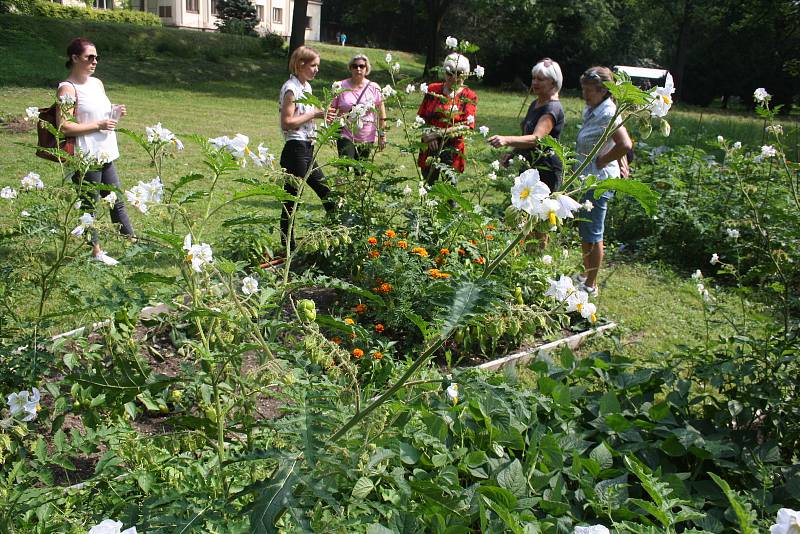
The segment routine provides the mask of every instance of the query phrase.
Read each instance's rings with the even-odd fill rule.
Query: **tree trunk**
[[[423,74],[423,77],[428,77],[430,69],[439,65],[438,51],[440,46],[440,30],[444,16],[452,0],[426,0],[426,7],[430,24],[426,49],[426,61]]]
[[[294,9],[292,19],[292,26],[288,53],[290,58],[293,51],[301,46],[305,44],[306,19],[307,15],[307,8],[308,0],[294,0]]]
[[[679,99],[682,93],[684,76],[686,67],[688,50],[693,31],[692,25],[692,20],[694,4],[693,0],[684,0],[682,13],[678,23],[678,33],[674,58],[672,68],[672,73],[676,90],[675,98]]]

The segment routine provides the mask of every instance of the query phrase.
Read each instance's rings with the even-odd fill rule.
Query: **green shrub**
[[[286,42],[284,38],[279,34],[267,31],[261,37],[259,40],[262,50],[268,53],[278,52],[282,51]]]
[[[72,6],[67,6],[41,0],[32,5],[31,15],[61,19],[73,19],[130,24],[145,26],[161,26],[161,20],[152,13],[128,10],[101,10]]]

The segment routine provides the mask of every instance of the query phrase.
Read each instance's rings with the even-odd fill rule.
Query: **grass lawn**
[[[242,133],[266,145],[278,156],[283,145],[278,125],[278,90],[287,76],[284,54],[230,55],[223,57],[180,57],[164,52],[143,59],[106,35],[106,50],[97,38],[101,59],[97,72],[113,102],[126,104],[129,112],[120,125],[137,132],[159,121],[187,142],[190,134],[209,137]],[[693,285],[682,277],[644,265],[616,262],[602,273],[606,285],[599,302],[603,315],[622,324],[621,342],[642,355],[683,342],[688,343],[705,335],[702,310]],[[29,20],[3,15],[0,25],[11,37],[0,45],[0,51],[8,60],[0,79],[0,116],[6,121],[23,115],[26,106],[47,106],[53,99],[54,82],[64,77],[63,50],[68,35],[102,36],[102,25],[42,21],[54,31],[30,35],[21,26],[33,24]],[[717,134],[755,146],[761,142],[762,121],[742,114],[676,108],[670,115],[674,135],[667,140],[655,134],[647,143],[688,144],[697,140],[701,146]],[[35,131],[16,133],[0,128],[0,186],[19,186],[19,178],[32,171],[40,174],[46,185],[60,180],[58,165],[36,158],[33,149],[21,145],[35,142]],[[503,92],[474,83],[479,99],[478,125],[487,125],[493,132],[514,133],[518,128],[518,115],[526,95]],[[322,53],[321,73],[312,85],[318,95],[334,81],[347,76],[347,63],[352,54],[361,49],[313,43]],[[154,177],[145,153],[126,136],[120,136],[119,173],[125,188]],[[187,150],[165,166],[163,179],[166,183],[190,172],[205,172],[196,145],[186,142]],[[568,121],[561,141],[574,142],[582,106],[573,89],[563,96]],[[412,54],[391,51],[402,66],[398,89],[406,87],[407,79],[420,81],[423,58]],[[29,209],[33,197],[21,197],[12,203],[0,203],[1,226],[11,226],[21,210]],[[386,69],[380,66],[386,50],[367,50],[373,64],[371,79],[383,85],[390,81]],[[161,228],[166,221],[129,210],[136,230]],[[96,268],[78,260],[66,275],[77,283],[94,276]],[[414,161],[391,145],[380,158],[406,164],[405,172],[411,179]],[[129,244],[109,238],[106,247],[112,255],[123,258]],[[276,204],[253,202],[245,206],[278,218]],[[203,42],[212,36],[169,30],[182,37]],[[480,159],[491,162],[495,153],[485,147],[472,153]],[[72,316],[62,330],[86,320],[89,312]],[[240,171],[243,177],[259,177],[260,170],[250,166]],[[420,100],[418,92],[405,98],[412,111]],[[334,155],[333,147],[324,147],[320,160],[325,161]],[[123,264],[119,273],[151,266]],[[321,213],[317,199],[310,193],[307,199]],[[607,340],[593,341],[588,348],[601,348]],[[473,167],[467,179],[480,180]],[[392,120],[398,111],[389,109]],[[792,128],[797,140],[797,125]]]

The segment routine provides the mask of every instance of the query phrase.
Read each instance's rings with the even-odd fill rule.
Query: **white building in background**
[[[216,31],[216,0],[129,0],[132,9],[150,12],[160,17],[163,25],[206,31]],[[259,23],[256,30],[269,31],[288,38],[291,34],[292,17],[294,4],[294,0],[251,0],[256,7]],[[322,0],[308,0],[306,15],[306,25],[305,40],[319,41],[320,35]],[[94,7],[100,9],[113,9],[117,5],[127,4],[127,1],[115,0],[94,0]],[[82,0],[54,0],[59,3],[84,5]]]

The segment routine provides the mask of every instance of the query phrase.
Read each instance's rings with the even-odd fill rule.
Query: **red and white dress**
[[[443,129],[460,124],[465,124],[471,128],[475,129],[475,119],[478,99],[476,93],[467,87],[463,87],[452,98],[444,94],[444,83],[431,83],[418,111],[418,116],[424,120],[427,125]],[[463,172],[465,167],[464,153],[465,145],[463,136],[448,137],[442,150],[442,156],[446,152],[450,152],[452,159],[452,167],[459,172]],[[427,171],[430,165],[428,157],[437,155],[437,153],[430,154],[426,148],[419,154],[418,163],[423,172]]]

